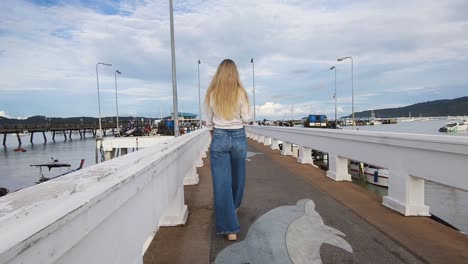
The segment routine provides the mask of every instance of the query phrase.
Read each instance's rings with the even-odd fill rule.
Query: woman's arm
[[[240,102],[240,113],[242,121],[247,124],[252,121],[252,117],[253,117],[252,113],[252,109],[250,109],[249,103],[242,95]]]
[[[210,129],[211,131],[213,128],[213,112],[210,106],[208,106],[205,104],[203,105],[205,105],[206,127]]]

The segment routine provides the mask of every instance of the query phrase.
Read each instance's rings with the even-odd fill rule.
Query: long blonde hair
[[[247,93],[241,83],[236,65],[231,59],[225,59],[220,64],[207,90],[205,98],[206,107],[213,107],[213,111],[218,115],[222,117],[226,120],[232,120],[239,111],[239,98],[244,97],[246,104],[250,107]]]

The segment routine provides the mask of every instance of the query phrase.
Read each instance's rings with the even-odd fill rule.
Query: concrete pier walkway
[[[324,171],[309,165],[298,164],[293,156],[281,156],[281,154],[253,141],[249,140],[246,191],[243,203],[238,212],[241,229],[237,242],[228,242],[225,237],[216,235],[213,223],[213,201],[209,158],[204,159],[205,166],[198,169],[200,184],[195,186],[185,186],[185,199],[190,211],[187,225],[180,227],[160,228],[144,257],[144,263],[344,263],[468,263],[468,237],[426,217],[404,217],[380,204],[381,198],[349,182],[335,182],[327,178]]]

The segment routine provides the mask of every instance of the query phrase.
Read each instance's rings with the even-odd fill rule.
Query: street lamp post
[[[335,90],[333,98],[334,98],[335,102],[335,128],[337,125],[337,101],[336,90],[337,92],[336,87],[336,66],[332,66],[330,69],[330,70],[334,70],[335,80]]]
[[[121,72],[119,70],[115,70],[115,88],[116,94],[115,92],[116,100],[116,125],[117,133],[119,133],[119,123],[118,106],[117,89],[117,75],[118,73],[120,76]]]
[[[254,124],[256,124],[256,110],[255,93],[255,77],[254,64],[254,60],[255,59],[251,58],[252,70],[253,86],[253,91],[252,89],[253,95],[253,108],[254,112],[253,114]]]
[[[201,105],[201,101],[200,84],[200,66],[201,62],[202,61],[198,60],[198,65],[197,63],[198,69],[198,88],[199,104],[199,128],[202,128],[202,118]]]
[[[102,138],[102,132],[101,115],[100,97],[99,86],[98,70],[98,66],[101,65],[108,66],[112,66],[112,64],[105,63],[101,62],[98,62],[96,65],[96,71],[97,85],[98,99],[99,117],[99,137]]]
[[[180,131],[179,133],[178,111],[177,86],[176,71],[175,49],[174,34],[173,10],[173,1],[169,0],[170,22],[170,26],[171,46],[171,50],[172,72],[172,76],[173,98],[173,108],[174,130],[174,135],[175,137],[179,136]]]
[[[337,59],[337,61],[342,61],[348,59],[352,60],[351,61],[351,70],[352,88],[352,128],[354,131],[355,122],[354,105],[354,91],[353,70],[353,58],[349,56],[345,57],[342,57]]]

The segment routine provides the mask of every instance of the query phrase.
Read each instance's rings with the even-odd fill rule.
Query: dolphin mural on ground
[[[234,244],[226,248],[218,254],[215,260],[215,264],[233,264],[248,263],[252,264],[275,263],[311,263],[315,264],[322,263],[320,255],[320,248],[323,243],[330,244],[341,248],[351,253],[353,252],[352,248],[341,236],[345,236],[343,233],[336,229],[325,225],[321,217],[315,210],[315,204],[311,199],[299,200],[295,206],[283,206],[271,210],[256,220],[250,227],[245,240]]]

